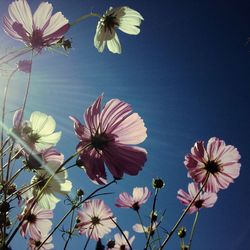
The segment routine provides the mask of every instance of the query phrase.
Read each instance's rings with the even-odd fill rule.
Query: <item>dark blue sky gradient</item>
[[[166,209],[166,215],[162,225],[170,231],[184,207],[175,199],[178,188],[186,189],[191,179],[186,178],[187,172],[183,164],[184,156],[198,139],[207,141],[210,137],[216,136],[237,147],[242,157],[242,167],[240,177],[227,189],[218,193],[219,198],[214,208],[201,211],[192,247],[193,250],[240,250],[249,248],[250,227],[249,202],[250,190],[249,179],[250,149],[249,145],[250,135],[250,115],[249,108],[250,86],[250,46],[246,45],[250,32],[250,1],[134,1],[130,0],[126,1],[64,1],[54,0],[53,3],[55,11],[61,11],[71,21],[92,10],[101,14],[110,6],[119,6],[126,5],[139,11],[145,19],[141,26],[141,33],[137,36],[131,36],[118,32],[123,51],[122,55],[114,55],[106,51],[100,55],[92,44],[98,19],[94,17],[72,28],[67,35],[73,40],[73,47],[68,56],[45,52],[35,58],[32,76],[32,81],[26,115],[35,110],[51,114],[56,119],[58,128],[64,132],[58,147],[67,157],[74,152],[77,142],[68,115],[74,115],[82,120],[82,112],[103,92],[105,102],[112,98],[119,98],[131,104],[136,112],[142,116],[148,129],[148,139],[142,144],[148,151],[148,160],[142,172],[136,177],[125,176],[123,180],[108,191],[116,192],[104,198],[118,216],[121,227],[132,232],[131,227],[137,219],[133,211],[114,208],[114,200],[122,190],[131,192],[134,186],[151,186],[152,178],[159,176],[165,180],[166,185],[160,194],[157,206],[160,214]],[[87,193],[96,188],[81,170],[75,169],[68,173],[76,188],[80,187]],[[82,236],[73,238],[69,249],[81,249],[86,238]],[[21,43],[13,42],[1,31],[0,40],[9,46],[22,47]],[[152,205],[152,198],[141,210],[145,225]],[[143,235],[136,234],[134,249],[139,250],[143,249]],[[59,221],[63,212],[69,209],[65,206],[60,204],[55,212],[55,221]],[[173,236],[166,249],[179,249],[177,236]],[[54,236],[55,249],[62,249],[63,243],[59,235]],[[6,12],[9,1],[0,1],[0,10],[2,15]],[[194,216],[187,216],[181,225],[190,226]],[[35,8],[40,1],[29,1]],[[14,249],[20,249],[17,245],[18,240],[12,244]],[[104,242],[111,238],[112,234],[104,238]],[[88,249],[94,249],[92,241]]]

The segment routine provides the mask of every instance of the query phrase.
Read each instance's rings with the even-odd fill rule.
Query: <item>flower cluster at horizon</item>
[[[75,132],[80,141],[77,147],[82,165],[90,179],[96,183],[101,184],[105,184],[107,178],[105,170],[105,164],[115,179],[121,179],[124,173],[131,175],[137,175],[144,165],[147,159],[147,154],[146,150],[140,147],[132,146],[143,142],[147,136],[146,132],[146,128],[142,119],[137,113],[132,113],[132,109],[129,104],[118,99],[112,99],[101,109],[102,96],[99,96],[95,102],[84,112],[85,125],[82,125],[80,121],[77,118],[70,116],[70,118],[74,123]]]

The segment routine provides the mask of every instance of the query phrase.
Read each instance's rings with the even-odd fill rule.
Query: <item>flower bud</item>
[[[153,179],[152,184],[153,188],[158,189],[160,189],[164,187],[165,185],[164,181],[162,179],[158,178],[157,179]]]
[[[179,237],[182,238],[184,238],[186,235],[186,231],[187,231],[185,227],[180,227],[177,232]]]
[[[79,196],[80,197],[84,195],[84,191],[82,189],[78,189],[77,192],[77,196]]]

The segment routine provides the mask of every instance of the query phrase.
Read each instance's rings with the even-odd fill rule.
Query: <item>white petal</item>
[[[57,203],[61,200],[57,198],[51,193],[44,193],[44,194],[38,202],[39,206],[42,208],[52,210],[55,208],[56,204]]]
[[[116,33],[115,32],[115,37],[112,39],[107,41],[107,46],[109,50],[113,53],[116,53],[121,54],[121,46],[119,40],[119,39]]]
[[[33,19],[35,28],[38,29],[42,30],[43,29],[45,24],[47,25],[52,14],[52,10],[53,10],[52,4],[51,4],[47,2],[42,2],[38,7],[34,14]]]
[[[49,135],[53,133],[55,129],[56,125],[56,123],[53,117],[49,116],[48,115],[38,111],[32,113],[30,118],[31,126],[33,132],[38,134],[41,136],[45,135]]]
[[[21,0],[17,1],[17,0],[10,4],[8,9],[9,15],[14,22],[16,21],[17,22],[23,25],[24,29],[30,33],[31,35],[32,33],[32,15],[30,7],[27,2],[26,0]]]
[[[46,36],[50,35],[55,32],[57,31],[69,22],[68,19],[65,18],[61,12],[58,12],[56,13],[51,17],[50,22],[46,29],[44,31],[44,36]]]

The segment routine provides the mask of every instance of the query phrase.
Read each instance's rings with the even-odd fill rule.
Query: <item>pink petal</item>
[[[140,170],[142,170],[143,167],[147,159],[147,153],[145,149],[139,147],[135,147],[123,145],[116,143],[110,143],[105,149],[103,152],[103,157],[106,164],[113,176],[117,178],[121,178],[125,172],[130,175],[137,175]]]
[[[107,178],[104,165],[104,161],[102,155],[98,154],[95,150],[96,149],[86,149],[80,154],[80,158],[82,162],[87,175],[93,182],[100,184],[106,184],[106,178]]]

